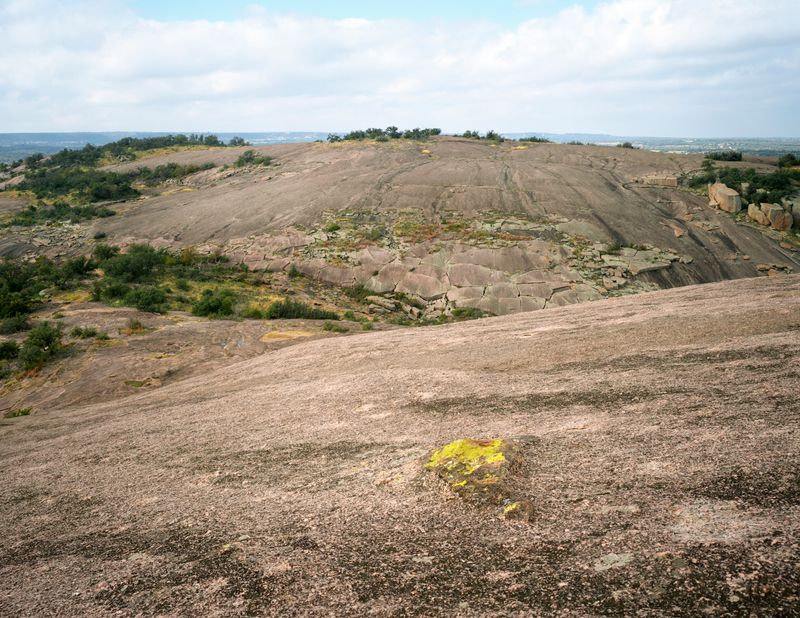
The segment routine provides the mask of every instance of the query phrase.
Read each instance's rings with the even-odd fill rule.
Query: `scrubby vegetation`
[[[728,150],[721,151],[713,151],[705,154],[705,158],[710,160],[723,161],[742,161],[742,153],[738,151]]]
[[[314,307],[302,302],[290,299],[282,300],[271,304],[265,315],[266,319],[300,319],[323,320],[338,320],[339,316],[334,312],[321,309]]]
[[[60,221],[68,221],[74,224],[84,220],[114,216],[115,212],[108,208],[91,205],[83,206],[71,206],[65,202],[59,200],[51,205],[41,202],[37,206],[32,205],[16,215],[4,225],[9,226],[29,226],[45,224],[49,222]]]
[[[273,161],[271,157],[259,154],[254,150],[247,150],[240,156],[238,158],[235,164],[236,167],[255,166],[261,165],[262,166],[269,166]]]
[[[337,333],[346,333],[350,330],[346,327],[337,323],[328,321],[323,326],[323,331]]]
[[[8,412],[6,412],[3,416],[8,419],[21,417],[31,415],[32,410],[29,406],[24,408],[19,408],[13,409]]]
[[[791,167],[796,167],[800,166],[800,157],[792,153],[788,153],[778,158],[778,167],[782,168]]]
[[[113,162],[136,160],[140,153],[167,148],[225,146],[215,135],[170,135],[158,137],[127,138],[99,147],[91,145],[75,150],[66,149],[49,157],[37,154],[3,168],[7,171],[24,165],[24,179],[14,189],[30,192],[40,203],[17,215],[6,225],[32,225],[58,221],[78,222],[83,220],[114,215],[112,210],[90,206],[96,203],[128,200],[139,196],[142,189],[182,178],[215,167],[211,162],[201,165],[184,165],[170,163],[151,168],[143,166],[133,171],[121,172],[98,169],[102,165]],[[249,150],[242,158],[253,157],[252,164],[270,164],[270,157],[259,157]],[[229,145],[236,146],[247,145],[242,138],[234,138]]]
[[[344,135],[334,134],[328,134],[328,141],[333,143],[343,141],[361,141],[371,139],[371,140],[386,141],[393,139],[425,140],[433,136],[437,136],[441,134],[441,129],[437,128],[427,128],[423,129],[417,128],[402,131],[393,125],[385,129],[375,128],[369,128],[365,130],[354,130]]]
[[[235,293],[229,289],[224,288],[216,290],[204,290],[201,297],[192,307],[192,314],[199,316],[203,316],[216,318],[230,316],[234,314]]]
[[[524,137],[519,139],[518,141],[522,142],[545,143],[552,143],[552,141],[548,139],[540,137],[534,136],[530,136],[528,137]]]
[[[19,351],[18,357],[21,368],[25,370],[32,370],[40,368],[61,350],[62,331],[60,325],[54,326],[47,322],[43,322],[31,330]]]
[[[616,145],[618,148],[631,149],[636,149],[638,148],[631,143],[632,142],[626,141]]]
[[[479,140],[485,140],[499,142],[504,142],[505,138],[493,130],[488,131],[483,137],[478,131],[472,131],[468,130],[459,136],[465,138]]]
[[[721,182],[737,190],[742,190],[742,184],[746,185],[742,198],[749,203],[780,203],[782,199],[790,196],[798,190],[797,186],[800,181],[800,170],[780,169],[771,173],[760,173],[752,168],[743,169],[730,167],[715,167],[710,159],[704,162],[702,170],[689,179],[688,184],[692,188],[701,189],[710,183]]]

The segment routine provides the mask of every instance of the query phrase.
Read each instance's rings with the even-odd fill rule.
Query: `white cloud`
[[[479,129],[601,132],[660,135],[800,135],[800,70],[800,3],[794,0],[754,3],[748,0],[616,0],[590,12],[575,7],[549,18],[532,20],[510,30],[484,23],[446,27],[406,21],[335,20],[281,16],[254,9],[237,22],[162,22],[140,19],[121,1],[0,0],[0,131],[69,130],[339,130],[370,125],[439,125],[448,130]]]

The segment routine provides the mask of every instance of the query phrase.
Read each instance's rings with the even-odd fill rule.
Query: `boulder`
[[[728,187],[723,183],[717,183],[709,185],[708,192],[710,200],[717,203],[720,209],[730,213],[738,213],[742,208],[741,198],[738,192]]]
[[[769,225],[774,229],[778,231],[787,231],[792,227],[793,221],[792,214],[788,213],[782,206],[775,204],[767,204],[761,203],[761,210],[765,215],[768,220]]]
[[[762,225],[769,225],[769,220],[765,213],[761,210],[758,204],[752,203],[748,205],[748,218]]]

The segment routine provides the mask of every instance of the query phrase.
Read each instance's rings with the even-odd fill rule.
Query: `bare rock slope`
[[[0,507],[5,532],[0,539],[0,613],[7,615],[529,615],[795,615],[799,612],[800,416],[797,393],[800,362],[800,277],[793,275],[690,287],[441,327],[380,332],[301,343],[112,403],[51,408],[0,426]],[[522,462],[512,471],[517,497],[531,505],[528,522],[499,518],[495,509],[463,501],[424,466],[432,451],[460,437],[513,440]]]
[[[491,143],[440,137],[428,143],[408,142],[285,145],[260,149],[274,158],[276,166],[241,169],[220,167],[200,173],[157,196],[136,203],[117,218],[104,221],[97,227],[118,240],[151,240],[167,246],[197,244],[209,251],[216,246],[255,269],[285,270],[293,266],[311,277],[342,286],[364,285],[376,293],[400,292],[417,298],[431,317],[467,306],[499,315],[591,300],[606,294],[754,276],[771,269],[797,271],[800,267],[798,254],[758,230],[708,206],[707,200],[678,186],[678,179],[701,165],[701,158],[604,147],[545,144]],[[148,164],[212,162],[218,166],[231,165],[242,152],[235,150],[181,152],[144,161]]]

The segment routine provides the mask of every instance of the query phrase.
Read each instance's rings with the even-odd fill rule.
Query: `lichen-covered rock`
[[[480,505],[498,507],[501,515],[510,519],[527,519],[530,512],[530,504],[524,500],[516,500],[511,496],[507,480],[510,468],[519,454],[519,444],[510,440],[496,439],[481,440],[466,438],[456,440],[434,451],[425,466],[448,484],[455,493],[464,498]]]

